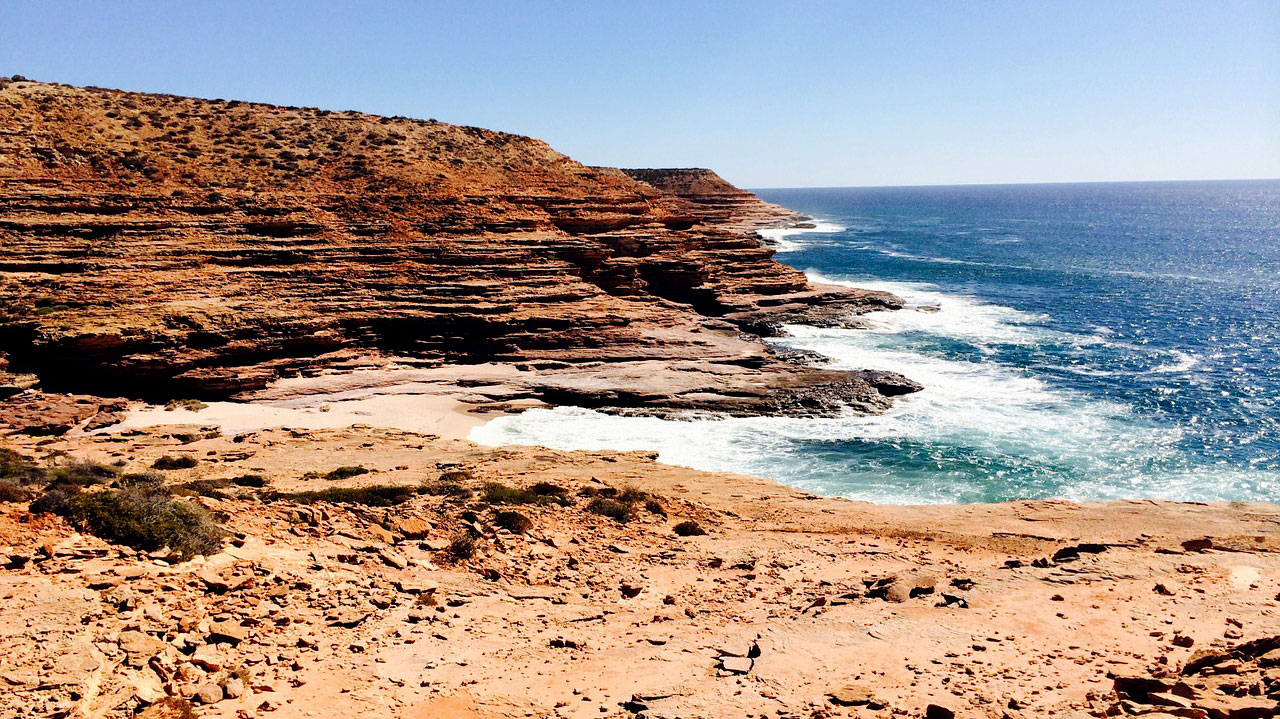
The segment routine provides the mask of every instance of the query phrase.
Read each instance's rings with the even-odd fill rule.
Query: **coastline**
[[[1274,709],[1275,604],[1280,600],[1280,506],[1266,503],[1073,502],[889,505],[822,497],[758,477],[660,464],[654,452],[562,451],[536,446],[482,446],[466,440],[482,417],[541,407],[577,406],[659,418],[713,413],[743,418],[877,415],[920,385],[890,371],[822,369],[778,355],[767,342],[791,325],[844,328],[862,315],[905,306],[893,293],[813,283],[744,231],[762,228],[778,242],[811,221],[697,169],[586,168],[533,139],[427,121],[23,83],[4,86],[3,148],[18,160],[14,194],[0,205],[15,254],[0,286],[10,357],[0,357],[7,499],[0,504],[0,714],[96,719],[426,717],[919,717],[1156,716],[1170,701],[1187,716],[1253,716]],[[122,504],[93,521],[134,517],[146,533],[176,515],[164,540],[105,532],[81,512],[104,497]],[[305,130],[333,154],[296,153],[236,129],[250,119],[286,138]],[[192,558],[165,543],[197,524],[208,520],[213,540]],[[208,407],[198,411],[133,406],[107,392]],[[200,116],[180,138],[136,128],[184,118]],[[113,249],[79,261],[83,239],[104,237]],[[223,161],[232,150],[264,158],[248,170]],[[94,157],[113,174],[90,174],[78,157]],[[45,496],[63,510],[30,511]]]

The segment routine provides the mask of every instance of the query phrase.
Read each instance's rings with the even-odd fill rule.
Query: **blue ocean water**
[[[779,258],[821,281],[893,291],[909,302],[907,310],[869,314],[865,330],[795,327],[779,344],[818,351],[835,367],[895,369],[927,386],[883,416],[808,420],[765,418],[686,422],[604,415],[577,407],[534,411],[488,423],[472,436],[480,442],[540,444],[560,448],[657,449],[663,461],[707,469],[739,471],[766,476],[815,492],[881,502],[922,503],[1058,498],[1072,499],[1159,498],[1190,500],[1280,500],[1280,181],[1241,181],[889,188],[762,190],[761,197],[818,218],[814,230],[770,233],[780,246]]]

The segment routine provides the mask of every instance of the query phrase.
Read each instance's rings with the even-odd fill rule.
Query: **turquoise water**
[[[806,271],[816,280],[889,290],[908,300],[907,310],[868,315],[868,329],[840,330],[795,327],[779,344],[818,351],[835,367],[893,369],[924,383],[925,391],[903,399],[885,416],[806,420],[763,418],[686,422],[608,416],[575,407],[535,411],[489,423],[473,435],[479,442],[540,444],[561,448],[657,449],[663,462],[764,475],[814,492],[882,502],[975,502],[1041,498],[1092,499],[1277,500],[1280,490],[1280,181],[839,189],[764,190],[761,197],[819,218],[817,231],[776,233],[780,260]]]

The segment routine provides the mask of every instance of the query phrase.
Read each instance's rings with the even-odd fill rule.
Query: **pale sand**
[[[333,396],[317,395],[306,401],[293,401],[286,403],[264,403],[212,402],[203,410],[167,410],[162,407],[148,405],[128,412],[124,421],[98,432],[115,433],[125,430],[175,424],[217,427],[226,435],[282,427],[298,429],[332,429],[358,425],[380,426],[433,435],[446,439],[465,439],[472,430],[497,415],[472,413],[469,406],[450,394],[379,394],[334,400]]]

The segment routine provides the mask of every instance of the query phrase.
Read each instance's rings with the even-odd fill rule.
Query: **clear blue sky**
[[[360,2],[0,0],[0,75],[18,73],[40,80],[434,118],[533,135],[585,163],[619,166],[707,166],[748,187],[1280,177],[1280,0],[929,2],[697,2]]]

